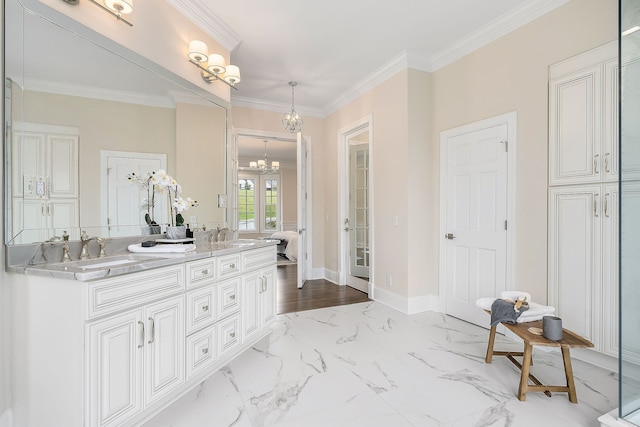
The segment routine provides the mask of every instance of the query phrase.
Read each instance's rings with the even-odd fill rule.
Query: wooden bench
[[[533,391],[544,392],[547,396],[551,396],[551,392],[567,392],[570,402],[578,404],[570,356],[570,347],[583,348],[593,347],[592,343],[567,329],[563,329],[563,338],[559,341],[552,341],[542,336],[530,332],[529,328],[542,328],[542,320],[530,322],[513,324],[501,323],[524,341],[524,352],[493,351],[496,332],[496,326],[491,327],[485,362],[489,364],[492,362],[492,356],[505,356],[521,370],[521,375],[518,393],[518,400],[525,401],[527,391]],[[532,364],[532,348],[535,345],[554,347],[561,347],[566,381],[566,386],[544,385],[529,371]],[[513,356],[522,356],[522,364],[516,360]],[[533,385],[528,384],[530,379]]]

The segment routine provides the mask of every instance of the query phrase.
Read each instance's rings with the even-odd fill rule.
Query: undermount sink
[[[130,254],[122,254],[124,255],[111,256],[103,258],[95,258],[84,260],[73,261],[59,264],[67,268],[71,268],[83,270],[90,270],[115,267],[115,266],[119,266],[135,264],[145,262],[163,257],[156,254],[152,255]]]
[[[258,241],[250,239],[239,239],[237,240],[224,242],[228,245],[231,246],[245,246],[254,245],[258,243]]]

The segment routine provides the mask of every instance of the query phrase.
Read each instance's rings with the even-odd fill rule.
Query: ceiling
[[[433,71],[565,3],[570,0],[398,0],[394,1],[366,0],[325,0],[321,2],[294,0],[263,0],[254,2],[211,0],[167,0],[175,7],[231,51],[231,62],[240,67],[242,76],[238,91],[232,91],[232,105],[286,112],[291,106],[291,89],[287,83],[293,80],[298,82],[295,92],[295,109],[303,115],[325,117],[401,69],[408,67],[426,71]]]

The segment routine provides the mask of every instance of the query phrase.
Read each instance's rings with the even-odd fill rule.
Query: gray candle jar
[[[558,317],[552,316],[543,316],[543,336],[548,339],[554,341],[558,341],[562,340],[562,319]]]

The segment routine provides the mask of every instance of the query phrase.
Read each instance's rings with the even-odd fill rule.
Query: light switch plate
[[[221,208],[226,208],[227,206],[227,195],[225,194],[219,194],[218,197],[218,207]]]

